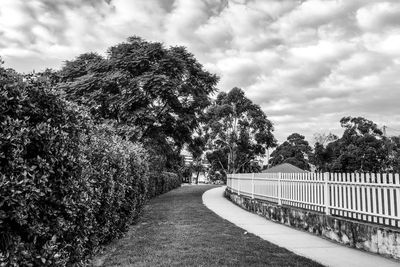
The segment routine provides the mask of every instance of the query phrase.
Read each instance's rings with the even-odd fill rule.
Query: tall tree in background
[[[331,133],[328,134],[322,133],[323,134],[317,133],[314,136],[315,143],[314,147],[314,151],[310,156],[310,163],[314,165],[315,165],[317,173],[318,172],[323,172],[327,171],[327,166],[330,162],[332,160],[331,155],[332,157],[332,150],[330,146],[327,150],[327,145],[339,139],[338,138],[337,136]]]
[[[341,126],[345,129],[341,138],[328,144],[326,147],[316,146],[315,151],[315,163],[319,171],[346,172],[378,172],[390,170],[392,167],[389,158],[390,147],[391,141],[384,136],[383,133],[374,122],[361,117],[345,117],[340,120]],[[395,149],[391,152],[395,153]]]
[[[188,146],[188,150],[192,155],[193,161],[191,165],[192,169],[196,174],[196,179],[195,183],[197,184],[198,182],[199,176],[202,171],[204,171],[204,168],[202,162],[202,157],[204,153],[205,145],[205,141],[204,137],[201,133],[201,131],[199,131],[197,135],[198,136],[193,137],[191,142],[190,142]]]
[[[400,136],[393,136],[388,139],[388,145],[387,143],[388,151],[388,170],[396,173],[400,173]]]
[[[273,166],[278,165],[284,163],[289,163],[300,168],[304,170],[310,170],[309,161],[309,157],[311,153],[312,149],[309,145],[308,141],[305,140],[305,137],[297,133],[293,133],[287,137],[287,141],[278,146],[271,154],[270,164]]]
[[[331,142],[332,142],[338,139],[338,136],[334,135],[336,134],[331,133],[325,134],[327,133],[314,133],[313,138],[314,138],[314,142],[317,143],[322,144],[320,145],[325,146]]]
[[[201,64],[183,47],[175,47],[165,48],[161,43],[145,41],[137,37],[130,37],[127,42],[111,47],[106,58],[94,53],[83,54],[72,61],[67,61],[65,65],[60,72],[61,82],[59,88],[66,92],[66,98],[88,107],[95,118],[101,121],[111,121],[121,134],[128,137],[132,141],[140,141],[146,144],[158,155],[164,155],[164,159],[171,167],[180,160],[176,158],[184,143],[190,143],[193,130],[198,127],[198,119],[206,107],[211,104],[210,95],[215,92],[218,77],[204,70]]]
[[[238,88],[234,88],[228,93],[223,92],[219,93],[214,103],[207,111],[205,118],[204,132],[207,140],[208,150],[207,157],[212,167],[216,168],[224,173],[231,173],[248,171],[252,161],[258,157],[265,155],[266,149],[275,146],[276,142],[272,133],[273,129],[272,123],[268,120],[261,108],[246,97],[244,91]]]

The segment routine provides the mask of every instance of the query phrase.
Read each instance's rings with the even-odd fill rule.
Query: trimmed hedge
[[[90,132],[82,138],[83,140],[82,152],[83,156],[82,164],[83,168],[82,173],[83,180],[90,182],[89,191],[87,197],[91,202],[87,204],[90,209],[90,217],[87,217],[83,226],[86,232],[85,236],[89,239],[87,244],[88,254],[101,244],[107,243],[113,239],[122,235],[139,215],[147,199],[148,177],[148,168],[147,153],[141,146],[126,140],[115,134],[112,127],[105,125],[93,125]]]
[[[181,185],[182,178],[178,175],[174,173],[170,172],[151,172],[149,175],[149,184],[148,197],[151,198],[169,191],[178,187]]]
[[[87,112],[75,105],[65,101],[58,94],[47,89],[39,82],[23,82],[20,76],[13,71],[5,70],[0,67],[0,254],[0,266],[51,266],[84,265],[89,256],[95,252],[99,245],[104,244],[121,235],[140,214],[147,199],[170,190],[179,186],[181,179],[177,174],[165,172],[149,172],[149,157],[147,152],[141,145],[133,143],[119,136],[113,126],[105,124],[98,125],[93,122]]]
[[[0,253],[0,266],[62,266],[74,264],[84,264],[85,259],[101,244],[121,235],[135,218],[139,215],[147,197],[148,177],[147,153],[144,149],[116,135],[111,127],[93,124],[88,117],[75,106],[61,100],[59,96],[44,89],[38,84],[27,85],[16,75],[0,68]]]
[[[0,264],[9,266],[52,265],[64,265],[71,251],[76,229],[85,214],[85,203],[81,202],[82,194],[86,191],[85,183],[80,177],[81,169],[79,147],[80,139],[79,134],[83,119],[56,96],[39,88],[27,86],[18,76],[6,71],[1,70],[0,79],[0,176]]]

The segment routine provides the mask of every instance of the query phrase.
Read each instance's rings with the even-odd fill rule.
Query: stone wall
[[[296,228],[307,231],[316,235],[321,236],[345,245],[400,260],[400,229],[396,228],[392,228],[350,220],[338,217],[330,216],[320,213],[282,205],[282,206],[267,201],[257,200],[241,195],[240,196],[226,188],[225,196],[233,202],[245,209],[262,216],[270,220],[284,224]]]

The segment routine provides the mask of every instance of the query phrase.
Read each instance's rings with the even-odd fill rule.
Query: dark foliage
[[[289,163],[300,168],[304,170],[310,170],[309,162],[308,158],[311,153],[311,148],[309,145],[308,141],[305,140],[305,137],[297,133],[294,133],[287,137],[287,141],[278,146],[271,154],[270,164],[273,166],[278,165],[284,163]]]
[[[40,82],[23,82],[21,77],[12,71],[0,69],[0,191],[0,265],[15,266],[59,266],[82,263],[99,245],[121,235],[139,214],[147,197],[148,181],[148,163],[146,153],[142,148],[118,136],[112,127],[105,125],[94,125],[86,114],[75,106],[64,101],[57,95],[44,88]],[[165,184],[169,185],[173,183],[169,180]]]
[[[177,175],[176,173],[166,172],[150,172],[149,177],[148,196],[151,198],[169,191],[180,186],[181,184],[182,178]]]
[[[91,53],[81,55],[72,61],[67,61],[65,65],[59,74],[62,81],[59,88],[65,91],[67,99],[74,101],[87,107],[98,121],[113,120],[121,135],[128,136],[131,141],[139,141],[144,143],[154,156],[163,155],[166,160],[163,168],[170,169],[177,164],[176,158],[185,143],[190,142],[193,130],[198,126],[198,119],[203,111],[210,103],[210,94],[216,91],[216,85],[218,77],[204,70],[201,64],[183,47],[174,47],[166,48],[159,42],[149,42],[137,37],[130,37],[128,41],[109,48],[107,58]]]
[[[324,146],[320,143],[316,143],[314,150],[313,162],[316,166],[318,171],[347,172],[399,172],[399,150],[399,139],[395,137],[387,138],[374,122],[361,117],[343,117],[340,122],[344,130],[342,137]]]
[[[84,54],[73,61],[68,61],[60,72],[50,71],[22,76],[12,70],[0,69],[0,266],[50,266],[83,265],[88,257],[100,246],[121,235],[139,215],[147,199],[180,186],[182,179],[180,172],[182,160],[179,153],[184,143],[191,141],[193,131],[198,125],[198,120],[204,108],[210,104],[209,95],[214,92],[218,78],[204,70],[194,57],[182,47],[165,48],[159,43],[147,42],[138,38],[130,38],[127,43],[120,44],[109,49],[109,55],[106,59],[94,53]]]
[[[235,87],[227,93],[223,92],[219,93],[216,100],[208,109],[204,119],[205,123],[203,130],[208,149],[207,158],[215,172],[222,174],[238,172],[247,172],[253,170],[251,163],[259,157],[265,155],[266,149],[276,146],[276,141],[273,135],[273,125],[259,106],[246,97],[243,90]]]

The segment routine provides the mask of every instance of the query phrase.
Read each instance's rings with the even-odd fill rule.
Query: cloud
[[[168,45],[185,45],[205,67],[221,77],[219,88],[225,92],[235,86],[242,87],[250,98],[261,107],[275,124],[277,139],[283,141],[291,132],[298,132],[311,139],[314,132],[341,132],[339,121],[342,116],[363,116],[382,125],[400,129],[400,107],[397,102],[400,97],[398,72],[400,74],[400,3],[396,0],[242,0],[86,0],[78,2],[74,0],[2,0],[0,11],[0,54],[9,66],[25,72],[49,67],[58,68],[64,60],[69,60],[84,52],[91,51],[105,53],[108,47],[125,40],[128,36],[137,35],[152,41],[161,41]]]
[[[384,1],[370,4],[361,8],[357,10],[356,17],[359,26],[363,29],[368,31],[372,31],[381,32],[388,29],[394,28],[398,28],[400,25],[400,3],[392,2],[388,2]]]

